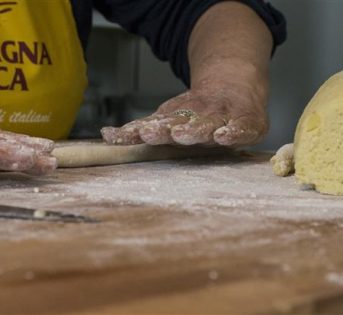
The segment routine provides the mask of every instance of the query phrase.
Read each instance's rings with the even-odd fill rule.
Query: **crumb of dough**
[[[36,210],[33,215],[34,218],[38,219],[42,219],[46,217],[47,213],[45,210]]]
[[[211,270],[208,275],[210,280],[214,281],[218,280],[219,276],[219,275],[218,271],[214,270]]]
[[[273,171],[275,175],[284,177],[294,173],[294,146],[292,142],[291,144],[287,144],[281,147],[271,159],[270,161],[272,165]]]
[[[39,187],[34,187],[33,190],[34,193],[39,193],[40,192]]]

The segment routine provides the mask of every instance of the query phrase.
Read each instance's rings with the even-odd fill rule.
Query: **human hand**
[[[146,143],[151,145],[172,144],[191,145],[198,144],[211,145],[215,144],[233,147],[240,147],[254,144],[261,140],[268,130],[268,121],[265,104],[267,96],[267,89],[265,85],[248,86],[244,84],[233,84],[229,87],[206,87],[189,91],[170,100],[161,105],[155,113],[148,117],[131,122],[120,128],[106,127],[102,129],[102,134],[105,141],[110,144],[127,145]],[[193,117],[186,117],[174,113],[181,109],[186,109],[194,113]]]
[[[5,171],[9,171],[22,172],[35,175],[41,175],[49,173],[55,170],[57,166],[57,160],[53,157],[50,154],[54,147],[54,142],[50,140],[28,136],[0,130],[0,170]]]
[[[132,122],[120,128],[104,128],[102,132],[104,140],[110,144],[120,144],[124,145],[141,143],[145,142],[152,145],[165,144],[180,144],[184,145],[201,144],[215,144],[233,147],[241,147],[259,142],[268,130],[268,121],[266,111],[266,107],[268,92],[268,73],[270,57],[273,45],[273,38],[267,26],[253,10],[244,4],[233,1],[225,1],[213,6],[202,15],[193,29],[188,46],[188,55],[190,70],[191,90],[164,103],[159,108],[152,116]],[[180,109],[187,110],[186,114],[194,112],[189,118],[174,113]]]

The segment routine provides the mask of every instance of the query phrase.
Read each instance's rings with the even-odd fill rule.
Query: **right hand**
[[[5,171],[22,172],[35,175],[41,175],[49,173],[53,171],[57,168],[57,159],[50,154],[54,147],[54,142],[50,140],[41,138],[32,137],[25,135],[0,130],[0,170]]]

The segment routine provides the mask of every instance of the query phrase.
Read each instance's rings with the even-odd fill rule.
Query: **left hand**
[[[0,130],[0,171],[24,172],[33,175],[44,175],[53,172],[57,167],[57,159],[51,155],[51,153],[54,147],[54,142],[48,139],[32,137],[26,135]]]
[[[244,86],[238,86],[225,89],[208,89],[192,90],[173,98],[161,105],[155,113],[148,117],[131,122],[120,128],[105,127],[101,130],[105,141],[110,144],[128,145],[145,143],[152,145],[171,144],[192,145],[196,144],[211,145],[215,144],[233,147],[240,147],[254,144],[260,141],[268,130],[268,120],[265,106],[267,90],[263,87],[258,90]],[[197,116],[189,118],[173,113],[181,108],[193,111]]]

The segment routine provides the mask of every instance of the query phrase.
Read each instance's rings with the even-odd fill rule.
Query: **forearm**
[[[259,16],[251,9],[247,6],[238,2],[232,1],[222,2],[210,8],[198,21],[192,33],[189,44],[188,51],[191,74],[191,88],[196,90],[211,86],[216,87],[221,87],[245,83],[249,84],[257,81],[263,85],[267,85],[268,77],[268,67],[273,45],[273,41],[272,36],[268,28]]]
[[[237,2],[225,1],[212,6],[200,17],[194,27],[190,23],[189,28],[193,27],[188,45],[188,55],[190,70],[191,87],[189,91],[163,103],[153,115],[144,119],[130,123],[120,128],[112,128],[112,135],[106,141],[110,143],[133,144],[144,142],[151,145],[172,144],[192,145],[199,144],[211,145],[215,144],[233,147],[242,147],[254,144],[261,140],[268,130],[268,121],[266,107],[268,92],[268,67],[273,45],[273,37],[276,44],[280,43],[275,29],[282,21],[280,16],[273,22],[274,17],[264,19],[273,29],[273,36],[264,21],[249,7]],[[177,52],[184,57],[185,49],[180,49],[181,43],[185,42],[189,29],[177,37],[181,33],[173,30],[173,38],[178,44]],[[187,72],[186,81],[188,85],[188,67],[183,63],[182,70],[178,73]],[[180,110],[187,110],[191,117],[187,117],[177,114]],[[189,3],[200,3],[200,1],[189,1]]]

